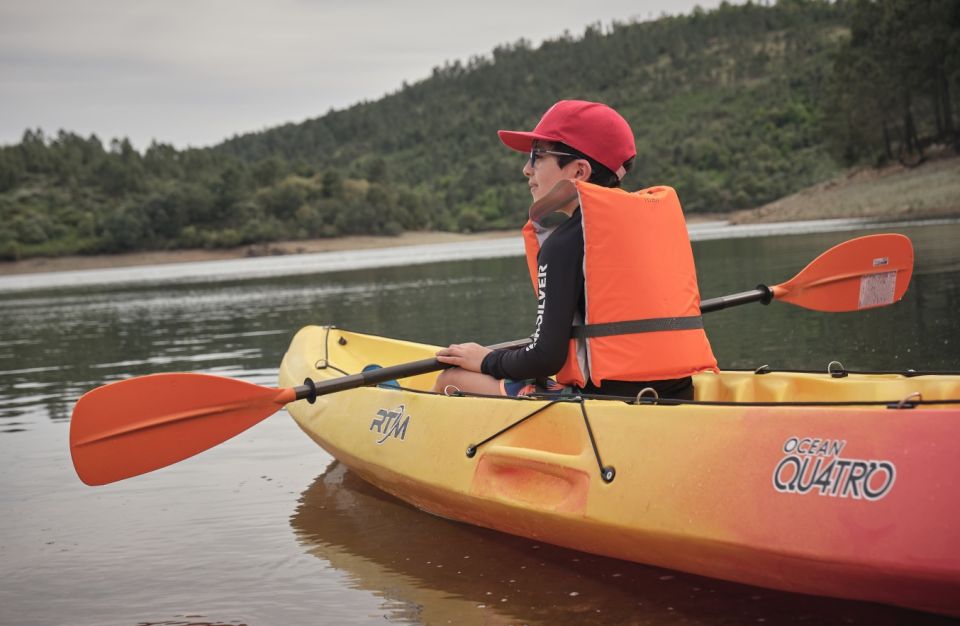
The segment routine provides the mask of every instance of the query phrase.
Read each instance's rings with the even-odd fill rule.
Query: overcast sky
[[[720,0],[607,0],[600,2],[577,0],[518,1],[514,0],[259,0],[0,0],[0,144],[18,143],[25,128],[41,127],[50,135],[63,128],[84,135],[95,133],[105,142],[114,137],[128,137],[141,150],[154,139],[180,147],[210,145],[236,134],[303,120],[365,100],[372,100],[428,76],[433,68],[449,61],[487,54],[497,45],[526,38],[536,45],[565,31],[579,37],[588,23],[653,19],[663,13],[687,13],[697,4],[710,9]]]

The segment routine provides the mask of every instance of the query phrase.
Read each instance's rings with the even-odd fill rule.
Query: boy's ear
[[[592,174],[592,168],[589,162],[584,159],[580,159],[576,161],[577,165],[577,171],[575,177],[578,180],[588,181]]]

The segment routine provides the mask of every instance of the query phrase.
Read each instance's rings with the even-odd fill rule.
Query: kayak
[[[960,427],[960,374],[852,373],[833,363],[825,372],[733,371],[695,375],[696,400],[683,402],[641,398],[506,398],[430,393],[436,372],[289,403],[288,411],[305,433],[353,472],[376,487],[434,515],[587,552],[742,583],[795,592],[877,602],[960,616],[960,489],[953,478]],[[309,378],[317,382],[433,356],[438,347],[310,325],[296,334],[280,366],[280,386],[296,385]]]

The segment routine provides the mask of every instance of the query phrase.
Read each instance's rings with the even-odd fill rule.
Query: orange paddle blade
[[[854,311],[888,305],[900,300],[907,290],[913,270],[913,247],[908,237],[898,234],[879,234],[856,238],[837,245],[823,253],[792,279],[772,288],[773,298],[810,309],[828,312]]]
[[[95,389],[83,395],[74,408],[70,430],[70,445],[74,466],[81,480],[88,485],[100,485],[142,474],[183,460],[227,440],[261,421],[295,398],[295,390],[270,388],[243,381],[204,374],[173,373],[150,375],[116,382]]]

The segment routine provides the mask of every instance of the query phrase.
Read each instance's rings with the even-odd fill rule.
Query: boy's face
[[[588,171],[590,166],[583,160],[574,160],[562,168],[558,165],[558,156],[550,154],[539,154],[532,166],[529,159],[523,167],[523,174],[527,177],[533,201],[537,201],[549,192],[557,182],[563,179],[583,179],[589,178],[589,173],[583,178],[583,165],[587,164]],[[534,142],[534,149],[549,150],[553,149],[550,143]]]

